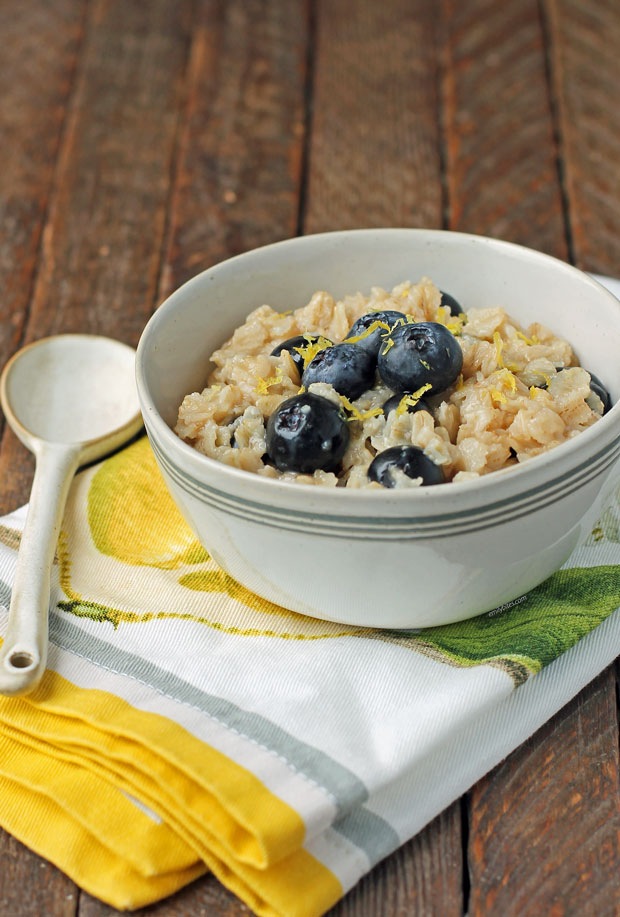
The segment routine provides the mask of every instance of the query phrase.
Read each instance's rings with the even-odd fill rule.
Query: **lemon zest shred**
[[[465,313],[461,313],[457,316],[453,316],[450,312],[449,308],[444,306],[439,306],[437,312],[437,321],[443,325],[455,336],[461,333],[464,323]]]
[[[516,392],[516,379],[512,371],[507,367],[505,367],[494,373],[498,380],[507,386],[513,393]]]
[[[362,421],[381,414],[383,409],[380,406],[361,413],[358,408],[345,396],[340,394],[339,397],[344,408],[351,413],[351,417],[348,419]]]
[[[266,378],[259,377],[255,389],[255,393],[261,395],[265,395],[269,393],[268,391],[270,387],[283,381],[283,376],[282,369],[278,366],[275,376],[270,377],[265,379]]]
[[[541,389],[533,385],[529,388],[530,393],[530,397],[533,399],[540,396],[541,392]]]
[[[291,315],[293,310],[291,309],[283,312],[277,313],[272,317],[285,317]]]
[[[464,387],[464,380],[463,375],[461,372],[457,378],[456,385],[456,390],[458,391],[463,389]]]
[[[312,335],[307,331],[303,336],[308,344],[293,348],[302,358],[304,362],[304,369],[318,353],[326,349],[332,345],[330,341],[321,335],[314,340]]]
[[[516,336],[524,341],[528,346],[532,346],[536,343],[538,342],[534,335],[532,338],[528,338],[525,334],[519,331],[516,331]]]
[[[413,324],[417,321],[414,316],[408,313],[406,315],[406,323],[409,324]],[[398,320],[401,321],[403,320]]]
[[[384,355],[394,346],[394,342],[392,338],[390,336],[387,340],[385,348],[382,351],[382,355]]]
[[[387,323],[380,320],[375,320],[370,324],[368,328],[359,335],[352,336],[345,339],[343,343],[356,343],[372,334],[377,328],[383,328],[388,332],[392,331],[390,327]]]
[[[499,403],[507,403],[507,399],[505,395],[497,389],[490,390],[490,394],[493,400]]]
[[[537,370],[537,374],[543,377],[548,387],[551,385],[551,377],[547,374],[541,371]]]
[[[306,389],[304,385],[301,385],[297,393],[298,394],[302,394],[306,392]]]
[[[498,367],[504,368],[504,364],[502,356],[503,341],[498,331],[493,332],[493,339],[496,349],[496,359]]]
[[[383,413],[383,408],[378,406],[374,408],[364,412],[360,412],[360,419],[365,420],[375,416],[378,416]]]
[[[432,388],[431,383],[426,383],[413,393],[404,395],[401,399],[396,409],[397,416],[400,416],[407,412],[409,406],[414,407],[420,400],[425,393]]]
[[[423,360],[420,360],[420,364],[426,369],[430,371],[430,367],[429,363]]]

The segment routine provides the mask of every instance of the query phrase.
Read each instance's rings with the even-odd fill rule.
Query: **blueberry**
[[[431,384],[430,393],[436,393],[444,390],[455,381],[462,369],[463,357],[459,343],[449,330],[440,323],[427,322],[396,326],[379,353],[378,362],[379,374],[386,385],[394,391],[411,393],[416,391],[425,384]]]
[[[440,290],[441,294],[441,301],[440,305],[449,309],[451,315],[456,316],[463,312],[463,310],[460,304],[452,295]]]
[[[391,411],[397,409],[403,397],[401,394],[396,394],[388,399],[384,404],[382,408],[384,416],[387,418]],[[428,404],[422,397],[413,405],[410,404],[406,406],[406,413],[414,413],[423,410],[432,413]]]
[[[302,378],[302,385],[308,388],[311,384],[320,382],[331,384],[337,392],[351,400],[355,400],[372,386],[375,380],[375,360],[372,355],[355,344],[344,342],[319,352],[305,369]]]
[[[396,446],[391,447],[376,455],[369,467],[367,474],[369,479],[379,483],[386,488],[394,488],[395,482],[392,473],[393,469],[399,469],[410,478],[422,477],[422,485],[432,485],[445,483],[445,478],[442,468],[434,463],[421,449],[415,446]]]
[[[316,343],[319,339],[320,335],[313,335],[308,334],[304,335],[299,335],[286,340],[275,347],[271,352],[271,356],[279,356],[283,350],[288,351],[301,377],[305,367],[305,363],[303,355],[299,351],[300,348],[304,348]]]
[[[394,310],[379,310],[364,314],[355,322],[347,334],[346,339],[358,337],[365,334],[374,322],[380,322],[392,328],[398,321],[405,322],[406,318],[405,314]],[[389,333],[387,328],[379,326],[369,334],[353,342],[365,350],[369,351],[376,357],[383,342],[383,336]]]
[[[305,393],[290,398],[281,403],[268,420],[266,434],[267,454],[280,471],[292,471],[302,473],[311,473],[318,469],[330,471],[337,467],[345,452],[349,441],[349,432],[347,422],[342,411],[328,399],[309,393]]]
[[[590,386],[591,391],[599,397],[603,404],[603,415],[609,410],[612,405],[609,393],[599,378],[589,371],[590,381],[591,379]]]

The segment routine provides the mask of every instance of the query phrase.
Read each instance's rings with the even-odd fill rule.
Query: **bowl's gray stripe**
[[[191,706],[221,722],[227,727],[240,733],[289,761],[293,766],[333,796],[339,809],[343,813],[368,799],[368,792],[364,784],[356,775],[321,751],[297,739],[272,722],[258,714],[247,712],[226,699],[207,693],[169,672],[138,656],[115,647],[103,640],[88,634],[59,613],[52,613],[50,620],[50,637],[54,643],[72,653],[82,656],[97,665],[141,682],[181,703]]]
[[[477,511],[462,511],[430,517],[408,517],[404,519],[372,516],[372,521],[362,517],[336,516],[306,512],[295,513],[275,507],[266,508],[260,504],[237,497],[233,498],[196,480],[162,454],[156,443],[150,443],[158,459],[169,475],[187,492],[204,500],[213,507],[236,517],[292,531],[303,530],[315,535],[331,534],[361,539],[376,538],[383,540],[399,540],[404,536],[418,538],[435,538],[483,530],[549,506],[584,486],[613,463],[620,453],[620,440],[614,442],[591,460],[539,488],[486,506]],[[376,524],[385,526],[386,532],[377,531]],[[314,524],[310,530],[306,527],[310,518]],[[367,521],[372,522],[372,533],[368,528]]]
[[[410,540],[422,540],[442,538],[485,530],[513,521],[554,504],[584,486],[615,460],[615,455],[603,468],[599,467],[571,487],[545,499],[540,499],[533,505],[517,506],[511,514],[499,514],[489,518],[469,523],[465,522],[457,526],[443,527],[394,525],[391,532],[375,532],[362,528],[346,528],[342,526],[325,527],[319,530],[316,525],[304,531],[304,535],[316,537],[332,536],[358,540],[374,540],[402,542],[403,538]],[[212,501],[208,501],[210,505],[234,517],[258,524],[293,532],[299,532],[303,526],[268,516],[261,516],[219,505]],[[186,485],[183,479],[175,478],[180,487],[190,494],[197,493]],[[170,476],[176,477],[169,471]],[[372,519],[367,520],[372,523]]]
[[[156,440],[147,428],[151,445],[157,456],[168,469],[173,469],[195,487],[197,493],[223,500],[226,504],[237,503],[245,509],[252,508],[261,514],[275,515],[293,518],[303,517],[318,522],[332,521],[337,524],[359,524],[360,517],[347,515],[318,513],[306,511],[300,512],[284,509],[274,505],[266,506],[262,503],[233,495],[205,483],[195,478],[170,459],[163,451]],[[520,493],[513,497],[507,497],[487,504],[477,510],[463,510],[434,515],[432,519],[433,523],[453,522],[477,514],[485,516],[497,510],[504,510],[511,505],[520,504],[528,498],[537,496],[568,483],[607,458],[612,459],[611,452],[617,453],[620,448],[620,435],[585,461],[555,478]],[[374,526],[392,527],[396,520],[392,517],[372,516]],[[429,516],[411,516],[406,520],[412,524],[428,522]]]

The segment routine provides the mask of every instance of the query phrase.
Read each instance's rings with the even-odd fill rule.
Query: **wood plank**
[[[618,792],[618,751],[614,670],[609,669],[552,719],[537,734],[477,785],[472,799],[470,864],[473,872],[470,915],[502,914],[506,917],[536,917],[541,914],[611,914],[618,899],[618,866],[620,854],[620,808]]]
[[[79,890],[69,878],[25,847],[15,839],[0,829],[0,914],[9,917],[73,917],[77,912]]]
[[[442,0],[443,92],[449,220],[449,228],[508,239],[564,258],[568,255],[553,122],[547,84],[543,31],[536,0],[509,0],[500,4],[492,0],[472,0],[465,4],[452,0]]]
[[[170,230],[160,292],[161,298],[197,272],[234,254],[296,234],[305,126],[304,102],[309,18],[307,0],[282,3],[277,0],[232,0],[226,3],[204,0],[197,5],[187,83],[187,105],[180,137],[170,221]]]
[[[316,13],[316,38],[313,56],[312,127],[309,139],[307,187],[301,225],[304,233],[367,226],[442,226],[443,210],[439,122],[435,4],[426,0],[396,0],[384,3],[319,0]],[[462,913],[462,894],[460,808],[456,803],[395,854],[378,866],[329,913],[346,915],[427,914],[457,915]]]
[[[0,3],[0,33],[2,37],[2,53],[0,57],[0,85],[11,89],[4,91],[0,108],[0,147],[2,151],[2,168],[0,172],[0,287],[2,294],[0,305],[0,365],[4,364],[20,342],[33,284],[42,228],[48,205],[55,161],[83,33],[86,0],[24,0],[18,4]]]
[[[608,672],[469,793],[470,841],[469,846],[470,914],[531,915],[545,913],[604,913],[614,899],[612,881],[618,865],[618,766],[616,714],[613,684]],[[488,0],[476,0],[464,5],[442,0],[446,53],[444,80],[446,155],[451,228],[504,237],[567,258],[572,227],[566,224],[557,138],[556,106],[544,85],[549,83],[545,47],[547,24],[534,2],[493,3]]]
[[[442,193],[438,111],[434,4],[428,0],[394,0],[390,2],[352,2],[348,0],[319,0],[317,7],[312,116],[307,193],[303,223],[304,232],[379,226],[421,226],[437,228],[442,226]]]
[[[170,173],[186,63],[191,3],[187,0],[172,4],[162,0],[151,2],[146,16],[142,5],[114,0],[96,0],[90,22],[86,51],[60,157],[57,182],[44,235],[42,256],[26,337],[28,341],[46,334],[76,331],[108,334],[135,345],[155,300],[170,183]]]
[[[553,85],[558,113],[568,205],[576,264],[584,269],[620,276],[620,106],[617,101],[620,82],[620,18],[617,0],[599,0],[595,4],[579,0],[544,0],[549,30]]]
[[[203,0],[196,7],[184,94],[186,102],[179,131],[173,170],[174,191],[171,196],[165,252],[159,290],[160,299],[197,272],[240,251],[296,234],[305,125],[304,103],[308,33],[308,12],[306,0],[281,5],[277,0],[232,0],[226,4]],[[136,912],[147,917],[244,917],[252,912],[210,874],[162,902]],[[82,892],[79,909],[79,917],[110,917],[121,913]]]
[[[147,17],[141,5],[114,0],[96,0],[89,16],[84,54],[64,133],[49,210],[25,336],[26,342],[54,333],[79,331],[108,335],[135,344],[153,308],[158,281],[171,176],[171,167],[188,47],[190,0],[171,5],[167,0],[152,2]],[[0,497],[0,513],[13,509],[27,499],[33,462],[10,431],[5,432],[0,453],[0,476],[4,483]]]
[[[18,4],[0,4],[0,33],[3,39],[0,60],[0,85],[11,89],[4,92],[0,109],[0,147],[3,153],[0,180],[0,364],[4,364],[21,341],[34,279],[42,229],[49,202],[57,153],[83,35],[85,3],[74,0],[24,0]],[[15,916],[53,913],[59,917],[72,917],[77,908],[78,892],[73,882],[0,829],[0,913]]]

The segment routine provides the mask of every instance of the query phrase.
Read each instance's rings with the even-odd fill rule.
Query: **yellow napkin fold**
[[[136,710],[120,698],[101,690],[81,688],[49,670],[37,691],[26,699],[0,699],[0,773],[2,825],[19,839],[56,864],[84,889],[119,909],[134,909],[171,894],[209,868],[258,914],[317,914],[338,900],[343,890],[329,872],[300,848],[291,853],[287,848],[303,841],[304,827],[297,813],[268,791],[253,775],[197,739],[168,718]],[[315,899],[306,906],[297,900],[300,888],[310,884]]]

